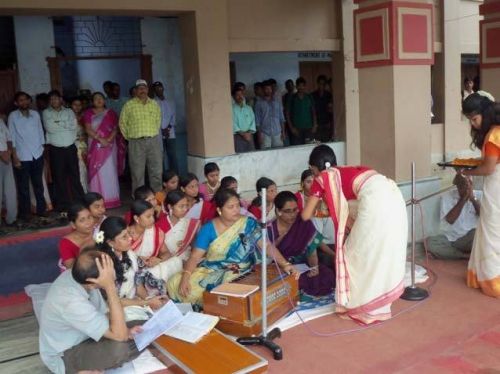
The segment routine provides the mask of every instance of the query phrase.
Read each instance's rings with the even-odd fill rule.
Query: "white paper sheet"
[[[293,265],[297,270],[300,274],[307,272],[312,269],[306,264],[304,263],[299,263],[297,264],[293,264]]]
[[[139,351],[143,350],[145,348],[157,338],[176,325],[183,319],[183,315],[177,307],[174,302],[171,300],[155,313],[142,327],[142,332],[134,336],[135,343]]]

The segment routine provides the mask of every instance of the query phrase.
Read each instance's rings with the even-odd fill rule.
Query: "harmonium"
[[[260,335],[262,328],[262,305],[261,276],[261,266],[257,265],[253,270],[227,285],[246,285],[250,293],[246,295],[234,295],[230,293],[217,293],[217,288],[211,291],[205,291],[203,295],[203,305],[204,313],[219,316],[220,320],[216,327],[222,332],[239,337]],[[286,315],[297,305],[299,298],[298,280],[293,276],[283,272],[279,273],[274,264],[269,264],[267,268],[267,319],[269,326]]]

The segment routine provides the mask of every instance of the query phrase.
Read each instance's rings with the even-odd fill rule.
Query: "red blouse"
[[[342,191],[347,201],[348,200],[356,200],[357,197],[353,189],[353,183],[356,177],[363,173],[372,169],[368,167],[362,166],[348,166],[344,167],[335,167],[340,173],[342,185]],[[322,198],[324,193],[324,189],[320,185],[315,178],[311,187],[311,195]]]
[[[80,249],[75,243],[68,239],[63,237],[60,241],[59,244],[59,249],[60,257],[63,262],[68,260],[75,259],[79,256]]]

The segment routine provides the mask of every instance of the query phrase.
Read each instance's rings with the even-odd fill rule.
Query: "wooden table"
[[[197,343],[192,344],[164,335],[160,336],[153,344],[157,349],[169,359],[175,363],[175,367],[168,367],[173,373],[181,373],[212,374],[248,373],[263,373],[267,371],[268,367],[268,361],[214,329]]]

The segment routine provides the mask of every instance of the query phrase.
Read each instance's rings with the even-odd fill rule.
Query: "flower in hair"
[[[325,168],[327,168],[327,169],[331,167],[331,163],[330,162],[326,162],[325,164]]]
[[[94,241],[98,244],[102,244],[104,241],[104,233],[102,230],[98,232],[94,235]]]

